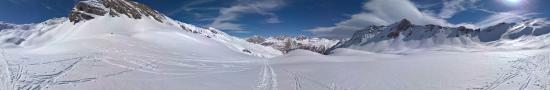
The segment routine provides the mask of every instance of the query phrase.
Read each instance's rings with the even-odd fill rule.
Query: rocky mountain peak
[[[402,19],[399,23],[397,27],[398,32],[399,31],[402,31],[407,29],[412,26],[412,24],[409,20],[405,19]]]
[[[72,22],[77,23],[79,22],[88,20],[93,19],[97,16],[103,16],[108,15],[112,17],[121,17],[122,15],[126,16],[130,18],[138,19],[147,18],[151,18],[156,20],[160,22],[162,22],[166,19],[164,15],[158,12],[143,4],[128,0],[82,0],[84,1],[79,1],[75,6],[69,15],[69,20]]]
[[[397,25],[398,26],[394,29],[396,30],[394,30],[387,35],[387,37],[394,38],[398,37],[400,33],[401,32],[406,31],[408,29],[413,26],[411,22],[410,21],[406,19],[402,19]]]
[[[250,36],[247,40],[246,38],[246,41],[256,44],[261,44],[265,42],[266,40],[266,39],[260,36],[255,35],[251,37]]]

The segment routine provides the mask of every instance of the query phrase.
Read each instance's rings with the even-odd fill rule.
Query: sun
[[[523,3],[526,1],[522,0],[501,0],[503,3],[509,6],[521,6],[522,4]]]
[[[509,3],[513,3],[518,4],[516,3],[521,3],[521,0],[504,0]]]

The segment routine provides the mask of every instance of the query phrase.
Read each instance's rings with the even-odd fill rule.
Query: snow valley
[[[463,26],[455,27],[431,24],[423,25],[412,23],[408,17],[389,25],[374,25],[357,31],[348,39],[336,40],[323,38],[302,36],[294,37],[289,36],[269,37],[256,36],[245,38],[236,37],[212,27],[203,28],[181,21],[175,20],[144,4],[128,0],[79,0],[67,17],[55,18],[40,23],[30,24],[15,24],[0,22],[0,44],[2,48],[0,56],[0,90],[507,90],[512,89],[545,90],[550,88],[550,48],[550,22],[543,18],[531,18],[514,22],[504,22],[485,28],[470,28]]]

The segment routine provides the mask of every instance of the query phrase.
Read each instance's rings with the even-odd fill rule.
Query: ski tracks
[[[511,69],[503,73],[499,73],[497,79],[488,83],[489,84],[477,89],[487,90],[510,89],[528,90],[531,89],[550,90],[550,55],[544,54],[540,54],[542,55],[537,55],[519,59],[513,62],[512,60]]]
[[[278,90],[278,85],[277,76],[274,70],[271,65],[270,65],[268,60],[265,60],[264,62],[262,72],[261,70],[259,80],[257,84],[257,86],[253,89],[256,90]]]
[[[11,63],[7,62],[8,67],[6,67],[8,73],[2,73],[9,77],[7,81],[3,81],[3,83],[7,83],[9,85],[2,85],[5,86],[9,86],[7,90],[41,90],[49,87],[53,85],[59,85],[88,82],[101,78],[101,77],[91,77],[69,80],[58,80],[66,76],[69,72],[73,72],[73,70],[80,65],[80,63],[88,61],[92,62],[96,62],[101,61],[97,57],[87,56],[82,56],[80,57],[70,58],[64,59],[54,60],[46,62],[32,63]],[[37,58],[35,59],[27,59],[29,60],[42,61]],[[0,90],[4,90],[5,87]],[[108,76],[103,76],[104,78]]]
[[[12,81],[19,82],[19,84],[16,84],[18,90],[40,90],[50,85],[67,84],[73,82],[79,82],[88,81],[91,79],[86,79],[71,81],[58,81],[56,80],[64,76],[74,68],[76,67],[78,63],[85,59],[90,57],[79,57],[75,58],[62,60],[57,61],[60,62],[71,62],[64,68],[57,72],[48,74],[30,74],[27,72],[23,72],[21,65],[16,65],[20,67],[14,69],[17,69],[11,71],[17,71],[17,73],[12,73]],[[40,64],[26,64],[29,65],[42,65]]]

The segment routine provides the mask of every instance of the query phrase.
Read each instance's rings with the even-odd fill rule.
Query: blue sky
[[[372,25],[387,25],[398,21],[404,18],[410,19],[414,24],[437,24],[447,26],[458,26],[462,25],[474,28],[483,28],[496,23],[505,22],[509,22],[531,18],[544,18],[550,16],[549,6],[544,4],[550,4],[550,0],[173,0],[169,1],[147,0],[134,0],[147,5],[177,20],[203,27],[215,27],[236,36],[245,37],[252,35],[272,36],[279,35],[303,35],[338,38],[347,36],[356,30]],[[37,23],[55,17],[65,17],[73,6],[76,0],[0,0],[0,21],[15,23]]]

